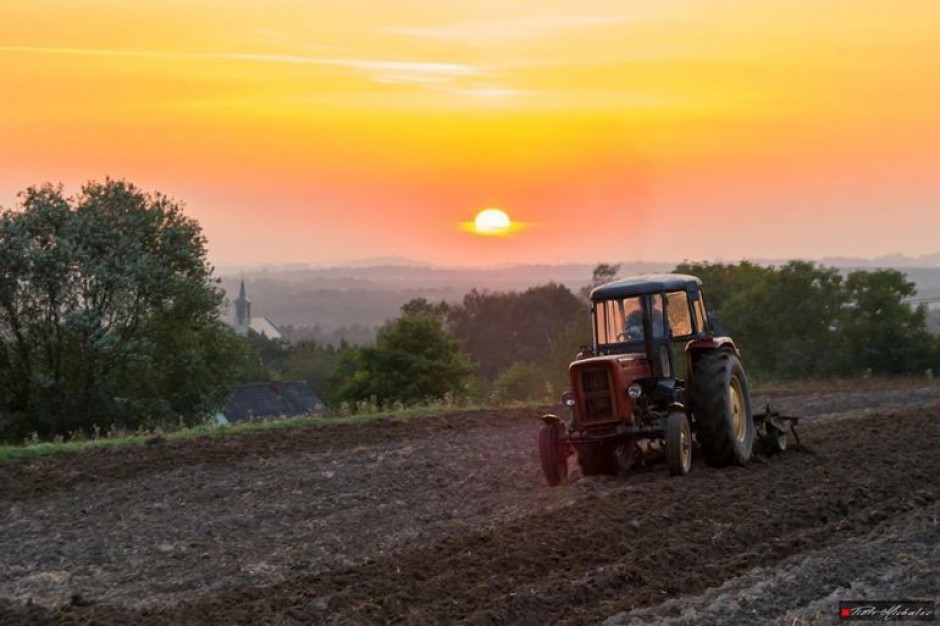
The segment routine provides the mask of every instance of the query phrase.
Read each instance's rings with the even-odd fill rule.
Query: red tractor
[[[595,338],[592,350],[583,350],[568,368],[572,389],[561,397],[572,417],[567,424],[555,415],[544,415],[538,442],[541,465],[548,484],[556,487],[568,477],[568,457],[575,452],[584,476],[608,474],[665,458],[670,475],[685,475],[691,470],[693,447],[700,449],[706,463],[713,466],[742,465],[750,460],[759,435],[770,451],[783,451],[788,443],[785,422],[796,423],[796,418],[782,416],[768,408],[764,413],[753,414],[748,382],[737,347],[730,337],[716,336],[706,308],[700,279],[689,275],[667,274],[628,278],[596,287],[590,295]]]

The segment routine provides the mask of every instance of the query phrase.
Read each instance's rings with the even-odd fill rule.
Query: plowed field
[[[801,446],[774,457],[758,457],[746,468],[711,469],[697,460],[687,478],[670,478],[662,465],[614,477],[582,478],[575,468],[568,485],[550,490],[541,479],[535,447],[539,411],[507,410],[262,433],[0,463],[0,624],[180,624],[765,624],[837,623],[839,599],[940,599],[940,387],[773,394],[775,407],[801,417]]]

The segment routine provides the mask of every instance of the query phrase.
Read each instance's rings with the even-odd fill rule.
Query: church
[[[244,278],[242,278],[238,298],[234,301],[236,317],[235,322],[235,329],[238,334],[245,335],[249,329],[270,339],[281,339],[282,335],[277,326],[266,317],[251,317],[251,300],[247,298]]]

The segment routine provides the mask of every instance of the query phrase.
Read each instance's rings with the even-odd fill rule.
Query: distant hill
[[[353,334],[360,338],[372,335],[362,329],[372,329],[397,316],[402,305],[413,298],[423,297],[433,302],[443,301],[459,303],[470,290],[493,291],[523,290],[550,282],[561,283],[576,292],[590,282],[594,264],[526,265],[492,268],[466,268],[425,265],[417,261],[394,257],[374,259],[376,266],[358,262],[336,267],[317,268],[302,265],[272,266],[244,270],[244,276],[253,315],[267,317],[277,325],[311,329],[316,327],[317,336],[327,336],[341,328],[362,327]],[[904,257],[884,257],[899,263],[891,265],[864,259],[828,259],[820,263],[849,270],[889,266],[903,270],[918,286],[918,298],[939,298],[940,291],[940,254],[917,259],[936,263],[918,267],[903,264],[914,260]],[[623,262],[619,275],[667,271],[675,267],[676,262]],[[222,275],[222,285],[231,300],[236,298],[241,274]],[[754,261],[762,264],[780,265],[786,262],[778,260]]]
[[[432,264],[404,257],[394,256],[388,257],[380,257],[368,259],[358,260],[340,264],[339,267],[354,268],[387,267],[432,267]]]
[[[576,291],[589,283],[594,266],[589,264],[528,265],[499,268],[458,268],[398,265],[361,266],[355,265],[325,268],[265,268],[245,271],[244,275],[248,296],[252,301],[252,315],[267,317],[280,326],[310,327],[317,326],[324,333],[356,325],[373,328],[398,315],[401,306],[413,298],[423,297],[433,302],[443,301],[458,303],[470,290],[493,291],[522,290],[550,282],[560,283]],[[664,271],[675,266],[671,263],[633,263],[622,267],[623,274]],[[231,300],[237,295],[241,275],[222,276],[222,285]]]

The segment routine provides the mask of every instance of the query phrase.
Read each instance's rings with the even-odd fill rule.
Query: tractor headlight
[[[642,386],[638,383],[633,383],[627,388],[627,393],[630,398],[635,400],[642,395]]]
[[[564,405],[570,408],[574,407],[576,403],[575,395],[572,392],[568,391],[562,395],[562,401]]]

